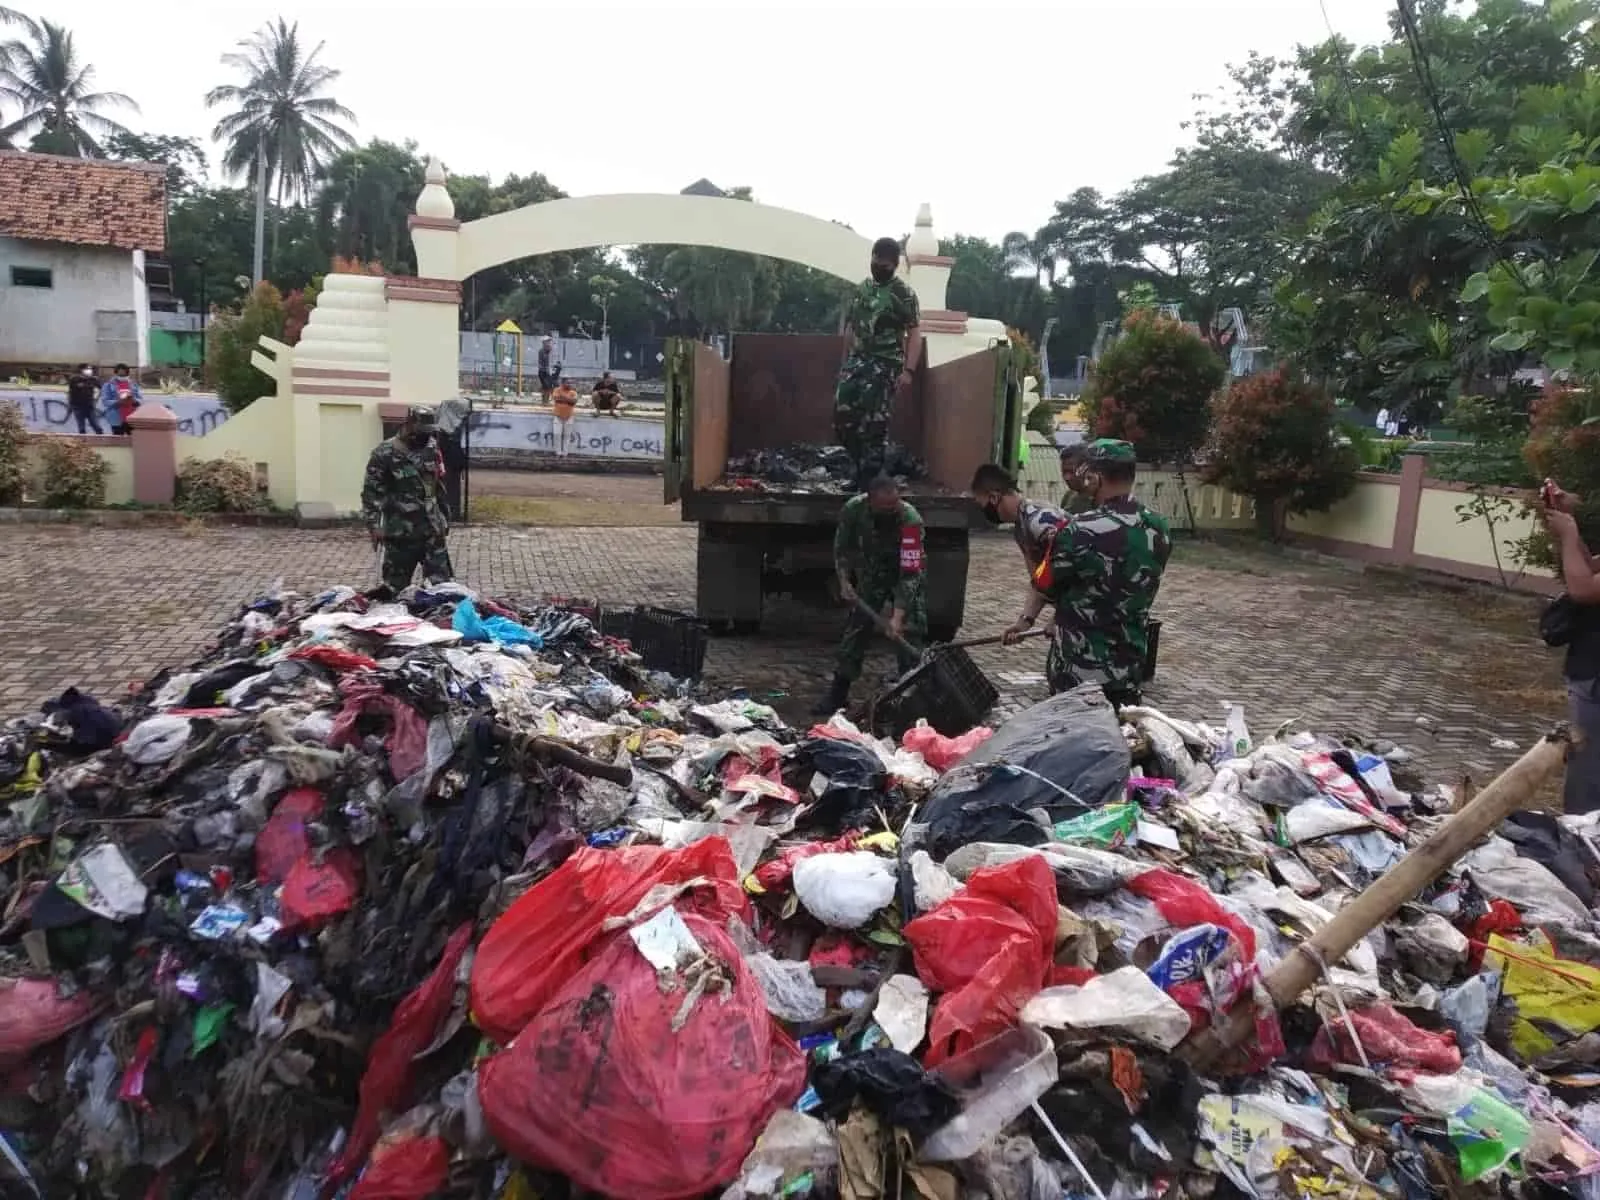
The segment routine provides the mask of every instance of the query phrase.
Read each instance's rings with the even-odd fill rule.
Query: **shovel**
[[[1005,634],[1000,634],[931,645],[920,653],[904,639],[894,636],[881,616],[857,598],[855,609],[870,620],[876,629],[907,656],[918,658],[918,664],[885,688],[867,704],[867,724],[880,737],[888,724],[908,726],[923,717],[945,736],[958,736],[982,718],[998,698],[998,692],[964,651],[969,648],[1001,644]],[[1049,629],[1033,629],[1022,634],[1018,640],[1046,635]]]

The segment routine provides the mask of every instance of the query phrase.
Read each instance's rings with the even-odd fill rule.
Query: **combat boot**
[[[847,706],[852,681],[835,675],[828,691],[813,708],[814,716],[829,717]]]

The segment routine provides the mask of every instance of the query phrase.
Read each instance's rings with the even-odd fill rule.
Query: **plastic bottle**
[[[1252,748],[1252,742],[1246,723],[1243,710],[1240,705],[1229,703],[1227,707],[1226,721],[1225,725],[1228,736],[1228,748],[1230,757],[1237,759],[1247,757]]]

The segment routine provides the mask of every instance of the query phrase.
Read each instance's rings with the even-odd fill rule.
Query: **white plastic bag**
[[[1090,980],[1082,986],[1051,987],[1037,994],[1024,1008],[1019,1019],[1025,1024],[1078,1031],[1111,1030],[1132,1036],[1165,1051],[1176,1047],[1190,1031],[1191,1021],[1184,1009],[1137,967],[1128,966]]]
[[[821,854],[803,860],[795,866],[793,877],[795,891],[803,907],[814,917],[833,928],[856,929],[868,923],[875,914],[892,902],[896,889],[896,874],[885,860],[866,850],[845,853]]]
[[[178,754],[187,742],[191,731],[191,723],[187,718],[162,714],[147,718],[129,733],[123,747],[123,753],[130,760],[141,765],[150,765],[166,762]]]

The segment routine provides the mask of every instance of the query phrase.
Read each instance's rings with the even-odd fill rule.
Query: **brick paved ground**
[[[1179,715],[1214,718],[1226,701],[1241,702],[1257,731],[1298,716],[1316,729],[1389,737],[1412,748],[1433,771],[1487,771],[1515,756],[1488,746],[1501,735],[1525,747],[1560,706],[1556,665],[1532,633],[1535,609],[1525,602],[1462,595],[1218,545],[1185,544],[1173,560],[1158,608],[1166,623],[1159,673],[1149,700]],[[235,608],[282,577],[293,588],[376,583],[374,555],[358,532],[222,528],[116,530],[54,526],[10,526],[0,536],[0,716],[29,710],[70,682],[109,697],[162,665],[184,661]],[[558,594],[685,607],[694,604],[694,529],[680,526],[649,529],[474,527],[454,534],[452,550],[461,577],[488,592],[516,595]],[[810,612],[780,601],[771,608],[771,634],[715,641],[708,658],[708,682],[769,696],[794,720],[825,684],[840,615]],[[968,605],[969,632],[998,631],[1019,609],[1024,577],[1010,538],[986,535],[975,542]],[[979,651],[979,662],[1003,690],[1003,712],[1042,696],[1042,649]]]

